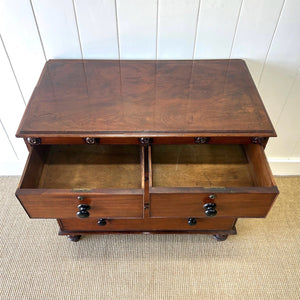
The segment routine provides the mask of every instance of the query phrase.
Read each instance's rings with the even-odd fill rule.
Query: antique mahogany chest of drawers
[[[193,233],[212,234],[219,240],[224,240],[229,234],[236,234],[235,224],[239,217],[265,217],[279,192],[275,183],[264,152],[269,137],[276,136],[275,132],[245,63],[241,60],[136,61],[100,60],[50,60],[46,64],[25,112],[16,136],[23,138],[29,149],[29,156],[16,195],[30,218],[56,218],[60,228],[59,234],[68,235],[71,240],[77,241],[82,234],[127,233]]]

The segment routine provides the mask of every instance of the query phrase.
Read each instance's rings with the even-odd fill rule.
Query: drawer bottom
[[[58,222],[60,226],[60,230],[59,234],[63,235],[74,234],[84,234],[119,233],[175,233],[197,233],[210,234],[219,233],[234,234],[236,233],[235,228],[236,218],[217,218],[213,219],[207,218],[197,218],[195,225],[189,225],[187,218],[170,219],[166,218],[154,219],[149,218],[143,219],[105,219],[105,225],[103,226],[98,225],[98,219],[91,218],[93,219],[85,219],[81,220],[77,219],[59,219]]]

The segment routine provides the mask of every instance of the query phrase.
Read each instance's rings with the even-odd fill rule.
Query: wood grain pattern
[[[273,143],[269,144],[267,153],[270,158],[285,165],[284,170],[290,174],[299,173],[298,169],[288,167],[297,164],[297,159],[293,164],[291,158],[299,158],[299,143],[293,146],[285,147],[295,143],[294,135],[299,135],[298,119],[288,113],[298,111],[290,95],[290,88],[295,78],[300,61],[298,36],[300,28],[298,15],[299,1],[265,0],[267,1],[249,0],[201,0],[195,51],[195,59],[212,58],[227,58],[232,43],[232,58],[245,58],[252,75],[259,87],[262,97],[275,124],[283,111],[289,117],[276,125],[276,130],[284,133]],[[79,57],[76,41],[79,37],[84,58],[116,58],[117,49],[110,47],[110,41],[118,41],[118,36],[112,22],[119,21],[117,11],[113,12],[114,1],[101,0],[73,1],[78,23],[78,34],[74,31],[71,1],[13,1],[5,0],[0,2],[0,19],[1,35],[10,60],[13,72],[26,102],[28,101],[44,61],[43,49],[49,55],[55,57]],[[179,59],[184,59],[185,53],[192,53],[193,41],[186,43],[187,36],[180,34],[178,45],[187,49],[179,54],[171,47],[174,36],[178,35],[177,24],[190,24],[191,13],[180,13],[182,18],[179,23],[175,7],[168,16],[167,24],[175,24],[175,27],[169,26],[164,37],[165,48],[170,50],[164,54],[173,60],[177,54]],[[129,38],[135,42],[137,49],[144,48],[141,44],[145,24],[154,15],[150,12],[140,12],[144,18]],[[8,112],[6,120],[1,119],[7,133],[12,122],[12,137],[15,133],[17,123],[11,120],[17,120],[16,111],[13,109]],[[6,88],[10,80],[5,76],[1,91],[2,102],[10,106],[15,97]],[[3,175],[14,167],[3,156],[4,164],[0,166]],[[118,26],[128,26],[126,20],[135,12],[125,9],[122,17],[125,21]],[[17,145],[13,145],[18,157],[26,151]],[[173,6],[182,5],[182,1],[172,1]],[[155,48],[158,43],[154,40],[149,49]],[[238,16],[238,7],[243,1],[240,16]],[[148,7],[148,0],[143,0],[142,5]],[[21,103],[13,108],[23,110]],[[273,169],[280,173],[280,169],[274,164]],[[61,14],[63,5],[69,8]],[[280,12],[280,4],[284,2],[282,12]],[[189,41],[190,33],[195,31],[192,27],[188,34]],[[62,53],[62,48],[67,49],[67,53]],[[191,15],[196,14],[196,6]],[[157,22],[158,28],[164,24]],[[132,51],[127,55],[136,55]],[[23,162],[19,161],[20,170]],[[262,69],[264,74],[259,78]],[[298,152],[293,152],[296,146]],[[154,16],[154,23],[158,16]],[[293,129],[289,129],[290,122]],[[294,133],[287,136],[287,132]],[[131,51],[136,50],[132,46]]]
[[[86,144],[85,137],[41,137],[41,145],[62,144],[71,145],[71,144],[75,145]],[[121,135],[117,137],[108,137],[96,138],[95,144],[112,145],[140,144],[139,137],[125,137]],[[153,138],[151,144],[166,144],[164,145],[173,144],[195,144],[195,137],[185,137],[172,136],[168,137],[157,137]],[[209,138],[208,144],[245,144],[252,143],[251,137],[221,137],[215,136]]]
[[[30,218],[77,218],[76,214],[78,210],[77,206],[81,204],[87,204],[91,207],[89,211],[91,218],[143,218],[143,195],[139,190],[140,194],[112,194],[114,195],[106,194],[94,194],[84,192],[80,193],[73,193],[73,196],[63,191],[63,190],[55,194],[49,194],[41,192],[36,194],[30,193],[26,194],[21,191],[16,193],[19,200],[26,210]],[[78,195],[84,195],[84,200],[80,202],[77,198]]]
[[[29,160],[29,163],[23,179],[22,188],[55,189],[140,189],[142,185],[143,177],[141,176],[142,164],[139,146],[131,145],[126,146],[92,145],[55,145],[51,146],[41,146],[33,147],[32,154]]]
[[[18,135],[25,137],[29,134],[42,139],[42,145],[32,145],[26,168],[16,195],[31,218],[57,218],[63,234],[78,235],[85,233],[138,232],[161,232],[214,233],[221,237],[236,233],[235,224],[237,217],[265,217],[278,193],[261,145],[251,143],[251,136],[268,137],[275,134],[253,82],[244,62],[236,60],[188,61],[129,61],[55,60],[47,63],[20,125]],[[209,218],[202,205],[213,202],[216,206],[217,217]],[[87,136],[95,139],[94,145],[84,144]],[[202,141],[204,136],[206,144],[196,142],[197,138]],[[79,214],[80,205],[86,206]],[[88,220],[77,219],[78,215]],[[95,222],[101,218],[100,226]],[[191,221],[187,218],[199,218]]]
[[[259,193],[229,194],[223,193],[225,194],[218,193],[214,202],[216,204],[217,216],[212,218],[225,217],[265,217],[273,203],[277,195],[272,193],[264,194]],[[211,202],[207,193],[201,194],[186,194],[182,193],[178,194],[170,194],[150,194],[151,204],[150,209],[151,217],[205,217],[203,206],[206,203]]]
[[[261,146],[257,145],[250,144],[244,146],[246,151],[245,151],[249,161],[249,169],[252,175],[252,177],[255,183],[255,185],[260,186],[264,186],[269,187],[274,186],[276,185],[270,168],[267,159]]]
[[[53,60],[48,62],[44,69],[42,76],[34,92],[17,133],[17,136],[72,137],[92,136],[97,137],[115,137],[125,135],[130,136],[146,136],[150,137],[161,136],[261,136],[275,136],[275,132],[265,110],[245,63],[240,60],[182,61],[119,61],[73,60]]]
[[[249,170],[248,162],[241,145],[205,145],[171,145],[167,146],[163,145],[152,145],[151,150],[152,164],[150,164],[152,169],[152,178],[151,182],[153,187],[223,187],[254,186],[252,175]]]
[[[145,231],[168,230],[190,231],[205,230],[228,230],[232,229],[235,223],[235,218],[220,218],[216,219],[202,218],[197,219],[197,224],[193,226],[188,225],[187,218],[168,219],[166,218],[155,219],[148,218],[139,220],[135,219],[110,219],[106,220],[108,225],[102,227],[97,224],[98,219],[87,219],[83,220],[75,219],[63,219],[59,220],[61,225],[61,229],[65,231],[79,231],[83,230],[90,231],[118,231],[131,230],[136,231],[141,230]]]

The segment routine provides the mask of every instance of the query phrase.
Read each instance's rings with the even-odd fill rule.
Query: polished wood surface
[[[255,185],[260,186],[275,186],[276,184],[272,174],[271,170],[264,152],[261,146],[257,145],[250,144],[248,145],[244,145],[248,159],[249,163],[249,169],[253,175],[252,177],[255,182]]]
[[[136,233],[190,233],[213,234],[219,240],[225,240],[227,235],[236,233],[235,224],[238,217],[265,217],[279,193],[264,153],[268,138],[276,135],[245,63],[240,60],[144,61],[81,60],[50,60],[46,64],[19,126],[17,136],[23,137],[30,152],[16,195],[22,205],[31,218],[57,218],[60,228],[60,234],[69,235],[74,242],[83,234]]]
[[[78,205],[83,204],[88,204],[90,207],[89,212],[91,218],[141,218],[143,217],[143,197],[142,193],[138,194],[133,194],[135,193],[128,194],[123,190],[124,194],[118,193],[120,194],[101,194],[93,193],[89,194],[79,193],[67,193],[67,191],[61,191],[56,194],[50,194],[45,191],[40,191],[40,193],[33,193],[29,191],[28,194],[23,191],[17,191],[17,196],[20,201],[26,210],[27,214],[32,218],[77,218]],[[79,201],[77,196],[84,194],[84,201]]]
[[[145,150],[143,146],[133,145],[43,145],[33,146],[17,196],[32,218],[69,218],[76,217],[77,206],[82,203],[91,205],[91,216],[104,218],[109,217],[205,217],[203,207],[205,203],[212,202],[217,205],[218,217],[265,217],[278,193],[276,188],[261,145],[204,145],[154,145]],[[216,200],[210,201],[208,193],[216,195]],[[84,203],[77,200],[79,194],[84,198]]]
[[[141,144],[138,137],[124,137],[112,137],[95,138],[95,145],[116,145],[137,144]],[[42,145],[58,144],[73,144],[75,145],[86,144],[84,137],[44,137],[40,140]],[[171,137],[157,137],[153,138],[151,144],[195,144],[195,137],[177,137],[173,136]],[[207,143],[208,144],[247,144],[252,143],[252,137],[215,137],[211,137]],[[27,143],[29,147],[31,146]],[[25,140],[26,143],[26,137]]]
[[[276,192],[272,193],[238,193],[230,194],[222,193],[216,194],[216,199],[212,202],[216,204],[217,215],[211,219],[216,219],[219,217],[264,217],[266,216],[276,197]],[[205,217],[205,211],[203,207],[204,204],[210,202],[209,198],[209,194],[205,193],[201,194],[185,193],[170,193],[166,194],[160,193],[161,194],[156,193],[154,194],[150,194],[151,203],[150,212],[151,217]]]
[[[83,137],[87,136],[102,137],[136,137],[143,136],[154,137],[225,136],[229,137],[236,136],[244,137],[255,136],[275,136],[275,132],[265,110],[259,95],[244,61],[240,60],[204,60],[182,61],[117,61],[95,60],[49,60],[45,66],[43,72],[30,100],[17,133],[17,137],[35,136],[42,137]]]
[[[82,220],[76,219],[63,219],[59,221],[62,230],[67,231],[79,231],[83,229],[89,231],[110,231],[115,230],[119,231],[126,230],[131,230],[135,231],[144,230],[148,231],[161,230],[189,230],[193,231],[198,230],[228,230],[232,229],[235,223],[235,218],[219,218],[215,220],[211,218],[197,218],[197,224],[192,226],[188,225],[188,218],[173,218],[175,219],[163,218],[156,219],[152,218],[147,218],[145,219],[107,219],[107,224],[104,226],[99,226],[97,223],[98,219],[86,219]]]

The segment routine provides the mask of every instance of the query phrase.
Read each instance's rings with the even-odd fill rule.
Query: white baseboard
[[[300,159],[275,159],[272,158],[268,159],[270,166],[274,175],[284,175],[288,176],[295,175],[300,175]],[[25,163],[25,161],[15,161],[13,162],[0,162],[0,176],[11,176],[16,175],[20,176],[22,174]]]
[[[274,175],[279,175],[284,176],[284,175],[288,176],[295,175],[300,175],[300,159],[275,159],[272,158],[268,159],[270,166]]]

